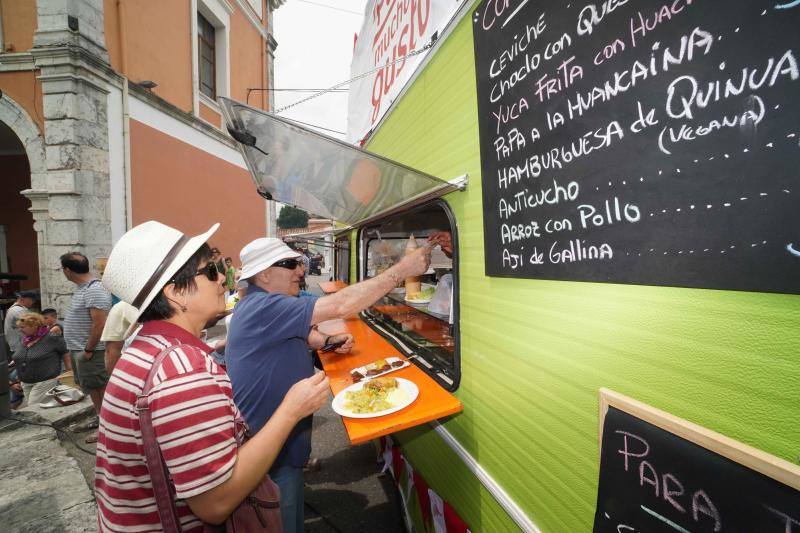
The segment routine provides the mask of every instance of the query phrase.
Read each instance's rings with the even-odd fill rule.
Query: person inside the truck
[[[427,240],[431,247],[439,245],[444,253],[448,258],[452,258],[453,249],[452,248],[452,234],[448,231],[432,231]]]
[[[226,356],[235,401],[252,431],[258,431],[270,418],[288,389],[295,383],[314,374],[314,367],[308,350],[327,346],[339,353],[346,353],[353,347],[353,337],[348,333],[324,335],[311,327],[324,321],[349,317],[368,307],[403,282],[406,277],[421,275],[430,265],[430,247],[422,246],[379,275],[320,298],[313,296],[298,298],[304,271],[301,255],[277,238],[259,238],[248,244],[241,250],[242,276],[249,283],[247,294],[238,304],[229,328]],[[284,530],[288,532],[303,531],[303,468],[310,456],[312,419],[310,415],[295,426],[269,472],[281,491],[281,512]]]

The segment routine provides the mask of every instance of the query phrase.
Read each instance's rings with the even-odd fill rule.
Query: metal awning
[[[280,237],[285,243],[294,242],[309,244],[317,246],[333,248],[337,248],[342,247],[338,244],[336,244],[334,240],[325,240],[325,237],[329,235],[333,237],[334,233],[334,229],[325,229],[327,230],[311,231],[284,235]]]
[[[259,192],[263,197],[298,207],[314,215],[354,226],[397,212],[453,191],[466,188],[466,175],[450,182],[446,181],[308,129],[286,119],[226,98],[218,98],[230,134],[238,143]]]

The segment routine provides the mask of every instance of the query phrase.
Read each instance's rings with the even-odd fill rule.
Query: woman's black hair
[[[170,283],[174,283],[177,291],[181,293],[192,293],[198,288],[194,279],[201,263],[211,259],[211,250],[208,244],[204,243],[184,264],[173,277]],[[162,289],[161,289],[139,318],[139,322],[146,322],[156,320],[164,320],[170,318],[175,314],[175,310],[166,297]]]

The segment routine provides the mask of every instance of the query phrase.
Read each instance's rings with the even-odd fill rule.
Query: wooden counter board
[[[325,294],[329,294],[334,293],[343,288],[348,286],[348,284],[340,280],[335,280],[333,281],[323,281],[319,282],[319,287]]]
[[[385,435],[413,427],[460,412],[463,408],[461,402],[454,396],[445,390],[424,372],[413,364],[391,373],[387,376],[404,378],[415,383],[419,389],[419,395],[411,405],[393,414],[369,419],[357,419],[342,417],[345,428],[352,444],[358,444]],[[349,354],[341,355],[334,352],[320,354],[320,358],[326,373],[330,380],[331,389],[334,395],[353,383],[349,372],[354,368],[365,365],[381,358],[392,357],[407,358],[360,319],[355,317],[343,321],[339,320],[319,324],[319,332],[328,335],[345,331],[353,334],[355,341],[354,349]]]

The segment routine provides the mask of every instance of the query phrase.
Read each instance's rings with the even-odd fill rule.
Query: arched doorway
[[[30,201],[19,193],[31,188],[31,170],[25,146],[21,140],[8,124],[0,120],[0,191],[0,266],[0,292],[0,298],[11,298],[15,289],[31,289],[40,287],[37,233],[34,229],[34,219],[30,209]]]

